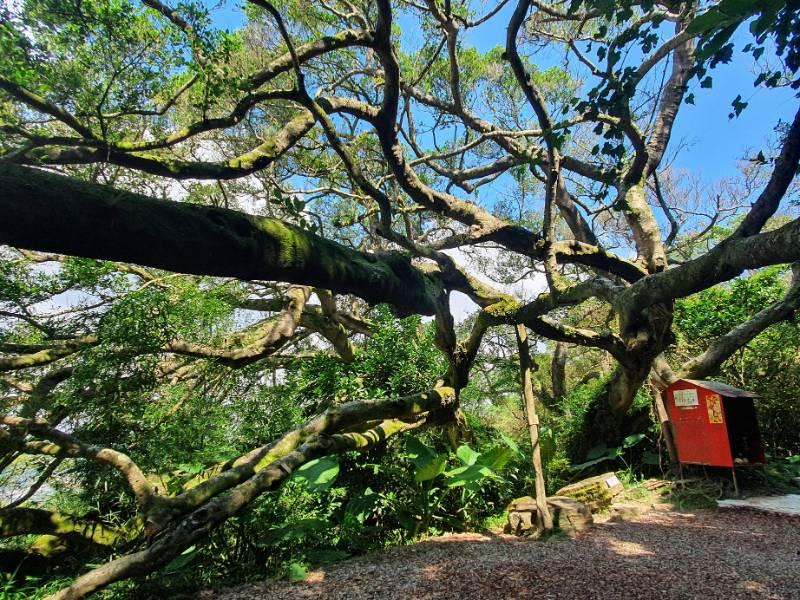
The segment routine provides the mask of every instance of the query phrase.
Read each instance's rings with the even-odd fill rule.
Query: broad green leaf
[[[514,440],[504,433],[500,432],[501,439],[505,442],[508,447],[514,451],[517,455],[524,455],[518,444]],[[540,428],[540,436],[545,436],[548,432],[545,430],[548,428]]]
[[[643,464],[656,465],[660,464],[660,458],[658,454],[649,451],[645,451],[642,456],[642,460]]]
[[[626,437],[623,441],[623,448],[629,448],[637,444],[641,441],[646,437],[644,433],[637,433]]]
[[[587,452],[586,457],[589,461],[597,458],[606,454],[609,448],[604,444],[600,444],[592,448]]]
[[[465,486],[489,477],[494,477],[495,473],[488,467],[481,464],[477,463],[472,465],[457,468],[445,473],[446,479],[446,485],[449,487],[456,487]]]
[[[612,460],[620,456],[622,452],[622,448],[616,446],[615,448],[607,449],[600,455],[594,456],[585,462],[573,466],[570,470],[575,471],[580,471],[587,468],[608,460]],[[586,458],[589,458],[588,453]]]
[[[512,450],[509,448],[497,446],[484,453],[482,453],[478,459],[478,463],[488,467],[494,471],[502,470],[512,457],[513,455]]]
[[[474,465],[479,456],[479,453],[475,451],[467,445],[461,445],[456,452],[457,457],[466,465]]]
[[[731,21],[731,17],[721,11],[716,7],[712,7],[711,9],[695,18],[690,24],[686,30],[690,33],[703,33],[727,24]]]
[[[438,455],[422,467],[415,468],[414,481],[421,482],[433,479],[439,475],[445,470],[447,463],[447,457],[444,455]]]
[[[300,482],[307,486],[309,490],[313,491],[327,489],[332,485],[339,473],[339,465],[337,460],[332,457],[325,457],[313,460],[305,464],[295,471],[292,477],[293,480]]]
[[[415,437],[411,437],[406,440],[406,455],[415,467],[422,468],[437,457],[437,453],[431,448]]]

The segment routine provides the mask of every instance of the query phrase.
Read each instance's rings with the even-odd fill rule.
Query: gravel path
[[[299,583],[275,582],[244,586],[223,592],[202,594],[203,600],[339,599],[447,599],[460,600],[533,598],[539,599],[726,599],[752,598],[782,600],[800,600],[800,519],[741,510],[684,512],[651,512],[628,521],[600,523],[576,540],[561,539],[540,542],[503,535],[489,536],[470,534],[450,535],[344,562],[325,570],[310,572],[307,581]]]

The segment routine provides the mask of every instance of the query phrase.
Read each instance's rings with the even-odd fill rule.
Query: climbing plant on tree
[[[305,464],[324,455],[373,447],[409,429],[435,424],[455,430],[464,423],[458,403],[485,334],[493,328],[521,325],[541,338],[595,349],[612,357],[615,370],[593,415],[597,437],[617,435],[638,389],[653,375],[660,386],[679,376],[705,377],[762,330],[793,315],[800,293],[795,281],[785,295],[718,336],[675,370],[661,357],[673,339],[674,302],[755,269],[800,260],[800,220],[789,218],[778,228],[765,227],[785,205],[800,159],[800,113],[779,127],[777,148],[757,160],[756,184],[719,205],[712,225],[737,212],[741,220],[725,237],[702,246],[712,228],[686,211],[667,164],[676,117],[692,99],[687,87],[699,75],[701,91],[713,84],[706,72],[733,55],[727,41],[738,26],[755,17],[749,53],[766,47],[784,66],[757,82],[769,86],[796,85],[796,14],[793,2],[709,3],[676,0],[468,3],[457,1],[248,1],[240,28],[227,33],[201,3],[154,0],[21,1],[2,8],[0,68],[0,241],[3,245],[2,280],[2,468],[32,457],[46,458],[32,494],[67,460],[100,466],[126,482],[139,519],[122,531],[13,502],[0,512],[3,536],[40,533],[117,545],[116,558],[81,575],[54,598],[80,598],[122,579],[153,573]],[[280,378],[285,366],[326,351],[349,363],[357,358],[359,337],[372,334],[364,305],[382,303],[399,315],[426,315],[436,320],[435,342],[446,363],[439,377],[411,394],[338,402],[335,394],[303,425],[278,433],[282,412],[264,422],[270,438],[247,444],[188,430],[168,460],[138,453],[138,440],[170,429],[175,435],[186,412],[237,420],[225,398],[246,396]],[[484,251],[484,261],[528,281],[540,273],[547,289],[530,301],[488,284],[461,258]],[[480,308],[470,332],[458,340],[448,300],[459,291]],[[566,307],[602,303],[608,316],[594,329],[563,318]],[[470,43],[472,31],[493,25],[498,47],[483,53]],[[168,476],[192,456],[210,466],[183,479]],[[686,233],[697,252],[685,256]]]

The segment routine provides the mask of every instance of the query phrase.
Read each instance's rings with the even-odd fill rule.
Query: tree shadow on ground
[[[494,598],[611,599],[707,599],[756,598],[779,600],[800,599],[800,519],[745,511],[702,510],[692,513],[654,511],[630,521],[601,523],[575,539],[553,538],[545,542],[503,535],[460,534],[441,537],[345,562],[325,570],[313,571],[305,582],[294,584],[278,582],[244,587],[203,597],[218,600],[291,598],[472,599]]]

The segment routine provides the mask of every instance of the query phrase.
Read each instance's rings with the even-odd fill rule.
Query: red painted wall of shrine
[[[691,380],[679,380],[667,388],[664,393],[680,463],[727,467],[733,467],[742,464],[758,464],[764,462],[764,454],[758,430],[753,402],[755,394],[713,382],[706,382]],[[747,457],[747,461],[740,458],[735,462],[736,457]],[[728,389],[731,395],[725,394]]]

